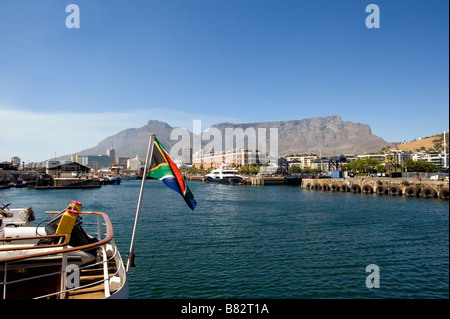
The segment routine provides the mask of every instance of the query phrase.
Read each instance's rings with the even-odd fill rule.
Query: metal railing
[[[15,285],[30,282],[30,289],[35,289],[32,280],[41,280],[46,277],[58,278],[59,286],[41,295],[32,298],[65,298],[74,293],[83,289],[103,284],[105,298],[110,296],[112,292],[110,284],[123,284],[126,279],[126,272],[121,258],[113,239],[113,229],[109,218],[106,214],[98,212],[81,212],[82,216],[97,216],[97,237],[98,241],[77,247],[69,247],[70,235],[51,235],[30,237],[8,238],[0,239],[0,252],[6,252],[7,257],[0,258],[0,285],[2,298],[7,299],[9,293]],[[91,262],[77,266],[78,275],[88,269],[103,270],[103,276],[97,280],[81,285],[70,286],[67,281],[74,273],[74,267],[68,262],[70,253],[91,251],[95,250],[96,254]],[[54,266],[60,267],[60,271],[50,271],[35,275],[27,276],[27,267],[32,263],[40,263],[39,267],[34,265],[34,269],[48,265],[50,260]],[[59,238],[59,243],[42,245],[25,244],[20,245],[20,241],[37,241],[47,238]],[[13,269],[16,273],[23,270],[23,275],[8,281],[8,275]],[[115,266],[113,271],[109,271],[109,265],[112,261]],[[102,236],[102,226],[106,229],[105,236]],[[117,286],[113,290],[117,290]]]

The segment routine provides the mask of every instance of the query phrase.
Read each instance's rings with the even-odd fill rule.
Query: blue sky
[[[202,120],[203,129],[214,123],[229,121],[237,123],[302,119],[319,116],[340,115],[344,121],[358,122],[370,125],[373,133],[390,142],[407,141],[449,130],[449,3],[445,0],[400,1],[322,0],[172,0],[159,1],[123,0],[0,0],[0,118],[3,128],[0,132],[0,161],[19,155],[25,162],[38,161],[83,150],[124,129],[144,126],[150,118],[192,130],[192,120]],[[367,28],[365,7],[371,3],[378,4],[380,11],[380,29]],[[76,3],[80,10],[80,28],[66,28],[66,5]]]

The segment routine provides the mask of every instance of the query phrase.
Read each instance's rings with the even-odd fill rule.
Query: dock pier
[[[285,179],[282,177],[262,177],[256,176],[258,177],[251,177],[245,180],[248,185],[284,185],[285,183]]]
[[[327,191],[334,192],[348,192],[381,195],[403,196],[408,197],[435,198],[449,199],[449,181],[422,180],[409,178],[408,179],[392,178],[369,177],[343,178],[321,178],[274,176],[251,176],[249,177],[244,177],[242,184],[255,186],[274,185],[300,185],[301,189]],[[204,176],[198,175],[188,175],[184,177],[189,181],[198,181],[205,182]]]
[[[327,179],[303,179],[301,187],[304,189],[328,191],[334,191],[360,193],[380,195],[387,195],[413,197],[449,199],[449,182],[437,181],[401,180],[394,178],[333,178]]]
[[[203,175],[196,175],[186,174],[185,177],[186,180],[191,181],[198,181],[205,182],[205,179]]]

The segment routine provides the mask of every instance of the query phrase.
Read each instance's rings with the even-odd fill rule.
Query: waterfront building
[[[84,156],[77,156],[77,161],[81,164],[95,169],[108,168],[110,165],[110,157],[107,155],[99,155],[97,156],[93,155],[88,155]]]
[[[78,156],[75,154],[71,154],[70,157],[71,162],[78,162]]]
[[[259,175],[262,176],[275,175],[277,172],[279,168],[277,164],[273,163],[268,163],[268,165],[266,166],[261,166],[259,171]]]
[[[412,159],[415,161],[422,160],[433,163],[437,166],[444,167],[446,162],[447,164],[449,159],[448,155],[445,156],[443,153],[435,152],[422,152],[420,153],[416,153],[412,155]]]
[[[383,154],[367,153],[365,154],[357,155],[357,159],[368,159],[366,158],[374,159],[380,161],[381,164],[384,164],[386,158],[387,157]]]
[[[64,164],[48,167],[47,166],[46,173],[48,175],[59,178],[77,178],[83,176],[91,176],[91,170],[90,168],[75,162]]]
[[[117,165],[124,167],[129,167],[127,166],[128,160],[131,158],[127,157],[122,157],[116,156],[115,159],[115,164],[119,164]]]
[[[112,148],[106,151],[106,155],[109,156],[109,163],[110,165],[115,164],[116,158],[115,152],[114,148]]]
[[[54,160],[47,160],[46,163],[46,168],[47,170],[57,166],[60,165],[60,161]]]
[[[268,158],[266,154],[261,154],[258,150],[238,149],[234,149],[229,151],[221,151],[219,152],[209,151],[205,154],[201,151],[194,154],[192,158],[193,166],[200,168],[201,164],[203,168],[217,168],[224,164],[228,166],[234,166],[238,167],[243,166],[250,164],[257,164],[255,165],[265,164],[268,162]]]
[[[321,159],[317,159],[313,161],[312,161],[311,165],[311,169],[319,169],[323,172],[328,172],[329,160],[330,159],[323,158],[319,158]]]
[[[80,155],[72,154],[71,157],[72,162],[76,162],[88,167],[92,168],[96,170],[102,169],[104,168],[108,168],[112,165],[116,164],[125,166],[129,157],[116,157],[116,152],[114,148],[110,148],[112,149],[107,150],[105,155]]]
[[[303,168],[302,165],[303,164],[299,161],[295,159],[294,160],[290,160],[285,163],[288,163],[290,167],[294,167],[294,166],[296,167]]]
[[[20,166],[21,160],[19,157],[15,156],[11,158],[11,164],[14,166]]]
[[[345,157],[347,163],[353,162],[357,160],[358,159],[356,155],[354,154],[346,154],[342,155]]]
[[[411,159],[412,155],[409,153],[403,150],[388,150],[390,151],[386,153],[389,155],[393,155],[395,160],[396,164],[403,164],[406,160]]]
[[[298,166],[303,169],[306,168],[312,168],[313,164],[312,163],[319,158],[318,157],[318,156],[314,154],[307,154],[303,155],[296,155],[286,156],[286,161],[290,162],[291,165]]]
[[[142,160],[140,160],[137,154],[136,157],[132,159],[128,159],[126,165],[127,169],[132,170],[138,170],[142,165],[146,165],[145,164]]]

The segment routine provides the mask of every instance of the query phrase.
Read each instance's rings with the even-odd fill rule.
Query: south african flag
[[[182,196],[189,207],[194,210],[196,202],[192,193],[186,183],[180,171],[177,166],[172,160],[167,151],[155,136],[152,157],[150,163],[149,174],[147,175],[151,178],[158,179],[162,181],[170,188],[176,191]]]

